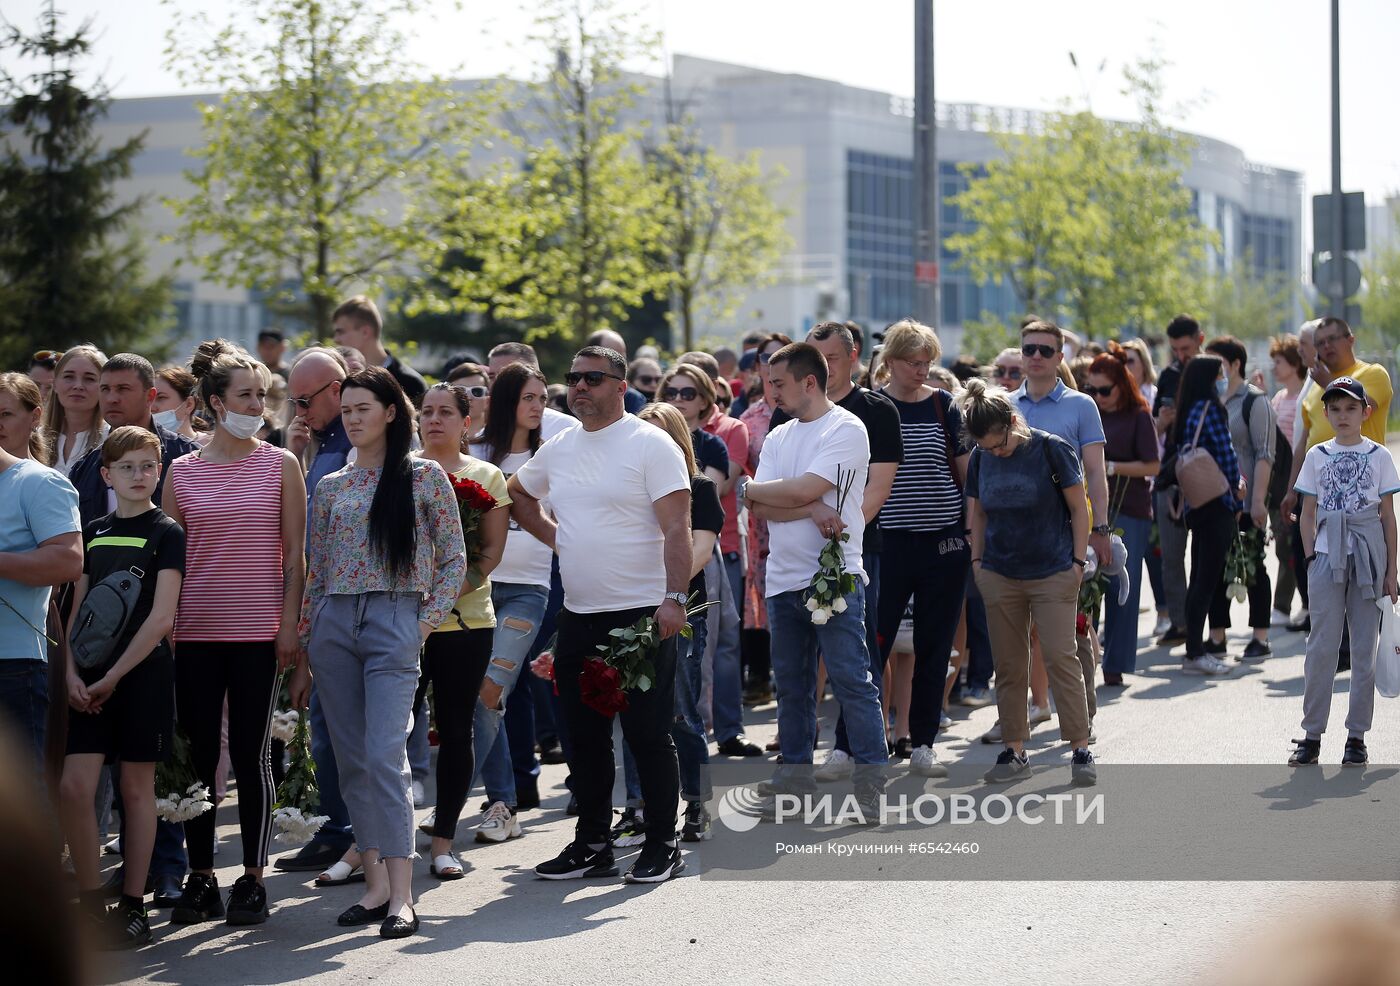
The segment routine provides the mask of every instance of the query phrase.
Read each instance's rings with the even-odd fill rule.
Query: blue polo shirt
[[[1066,387],[1062,380],[1057,380],[1053,389],[1043,398],[1035,400],[1030,397],[1025,382],[1011,395],[1019,412],[1030,427],[1062,438],[1069,442],[1081,456],[1084,449],[1092,444],[1106,444],[1106,439],[1098,408],[1092,398]]]

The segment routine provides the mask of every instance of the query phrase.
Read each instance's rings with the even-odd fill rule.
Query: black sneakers
[[[628,848],[642,844],[646,840],[647,827],[643,811],[632,807],[625,807],[610,833],[610,844],[616,848]]]
[[[230,925],[250,925],[263,923],[269,914],[265,887],[252,874],[246,874],[235,881],[228,900],[226,921]]]
[[[1368,761],[1367,749],[1363,740],[1355,737],[1349,737],[1346,742],[1343,757],[1341,762],[1343,766],[1364,766]]]
[[[626,873],[624,879],[630,883],[657,883],[666,881],[682,872],[686,868],[678,846],[671,846],[659,841],[648,841],[643,847],[632,867]]]
[[[1295,766],[1314,765],[1318,763],[1320,750],[1320,740],[1301,739],[1295,741],[1296,747],[1288,762],[1288,766]]]
[[[984,780],[989,783],[1003,783],[1022,778],[1030,777],[1032,772],[1025,752],[1017,753],[1007,746],[998,757],[995,765],[984,774]]]
[[[704,802],[695,801],[686,803],[682,833],[682,840],[686,842],[696,842],[708,840],[712,837],[712,820]]]
[[[171,919],[172,923],[187,924],[198,923],[224,917],[225,911],[221,898],[216,877],[197,872],[191,872],[187,878],[180,898],[172,910]]]
[[[150,943],[152,934],[144,904],[138,908],[119,903],[106,912],[103,922],[103,933],[99,939],[98,946],[105,950],[119,950],[138,947]]]
[[[1254,638],[1248,642],[1241,655],[1241,659],[1255,659],[1267,657],[1272,653],[1270,643],[1266,640],[1261,640]]]
[[[618,871],[611,845],[605,845],[596,851],[580,841],[573,841],[558,856],[534,867],[536,875],[543,879],[557,880],[616,876]]]
[[[1186,643],[1186,634],[1184,630],[1177,626],[1173,625],[1157,639],[1156,646],[1161,647],[1171,647]]]
[[[1228,647],[1227,639],[1223,639],[1218,642],[1208,637],[1203,645],[1203,649],[1206,653],[1214,655],[1222,655],[1227,653]]]
[[[729,757],[754,757],[764,755],[762,748],[751,742],[741,733],[718,744],[717,749],[718,755]]]
[[[1095,786],[1097,779],[1095,764],[1092,754],[1087,748],[1078,748],[1073,751],[1071,760],[1072,776],[1072,783],[1076,786]]]

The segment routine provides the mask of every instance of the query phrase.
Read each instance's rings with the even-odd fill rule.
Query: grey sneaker
[[[1076,786],[1095,786],[1097,779],[1096,770],[1092,753],[1086,748],[1081,748],[1073,751],[1071,760],[1072,776],[1072,784]]]
[[[981,742],[989,745],[1003,743],[1002,729],[1000,721],[998,719],[987,732],[982,735]]]
[[[984,774],[984,780],[988,783],[1003,783],[1031,776],[1032,772],[1028,762],[1028,758],[1024,752],[1017,753],[1007,746],[998,757],[996,764]]]
[[[913,749],[910,758],[909,773],[924,777],[939,778],[948,776],[948,768],[939,762],[933,749],[929,746],[920,746]]]
[[[854,760],[851,755],[837,748],[832,748],[828,752],[824,762],[814,770],[813,775],[818,782],[827,783],[838,781],[850,777],[854,767]]]
[[[962,706],[976,708],[994,704],[995,696],[989,688],[981,687],[970,687],[964,691],[958,703]]]

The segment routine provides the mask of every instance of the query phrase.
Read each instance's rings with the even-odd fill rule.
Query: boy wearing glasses
[[[76,584],[70,623],[76,622],[90,587],[121,571],[140,573],[141,591],[131,615],[105,664],[83,670],[68,655],[67,696],[71,710],[61,789],[61,809],[84,912],[98,927],[101,945],[122,949],[142,945],[152,938],[143,898],[157,829],[154,799],[154,768],[170,754],[174,720],[174,660],[167,638],[173,627],[185,565],[184,530],[153,503],[162,468],[160,439],[142,427],[126,426],[115,429],[101,447],[102,475],[118,498],[115,511],[88,524],[83,532],[86,549],[82,576]],[[108,760],[121,762],[124,880],[119,904],[105,912],[99,877],[96,822],[92,807],[101,769]]]

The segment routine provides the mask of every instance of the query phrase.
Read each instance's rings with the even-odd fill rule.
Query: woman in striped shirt
[[[295,455],[256,439],[263,420],[270,371],[226,339],[201,344],[190,364],[198,397],[216,424],[207,446],[173,461],[168,472],[162,502],[164,511],[187,531],[186,569],[175,626],[177,716],[190,741],[191,758],[200,781],[213,790],[219,757],[222,713],[227,697],[230,762],[240,782],[238,803],[245,873],[235,882],[225,909],[213,871],[215,820],[212,810],[184,823],[191,872],[171,920],[190,924],[226,915],[228,924],[260,924],[267,916],[267,896],[261,881],[271,835],[275,792],[269,758],[270,724],[280,671],[294,667],[291,696],[298,708],[310,685],[307,664],[298,646],[297,629],[304,579],[305,483]]]
[[[962,418],[949,393],[926,385],[930,368],[938,360],[942,348],[933,330],[908,318],[886,329],[882,360],[875,380],[899,411],[904,455],[879,518],[884,535],[880,557],[879,634],[886,661],[908,603],[913,600],[913,638],[915,662],[909,700],[910,772],[924,776],[943,776],[947,770],[938,763],[933,748],[942,711],[945,681],[954,638],[960,621],[970,560],[961,488],[968,458],[959,448]]]

